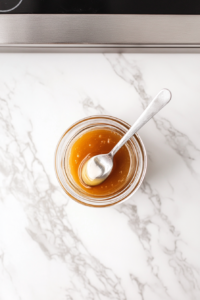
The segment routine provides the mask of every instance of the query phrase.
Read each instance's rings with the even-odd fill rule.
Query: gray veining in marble
[[[169,56],[113,54],[105,55],[11,55],[1,54],[0,87],[0,300],[77,300],[81,299],[180,300],[200,300],[200,259],[199,219],[200,201],[199,175],[200,161],[199,126],[198,109],[200,105],[197,100],[199,94],[197,78],[200,70],[200,56]],[[69,199],[64,193],[56,180],[54,170],[54,148],[63,131],[78,119],[95,114],[109,114],[123,118],[127,121],[133,120],[146,106],[164,82],[175,90],[171,107],[158,116],[141,133],[148,152],[148,170],[144,183],[136,194],[129,200],[117,206],[106,209],[94,209],[82,206]],[[191,99],[187,98],[193,83],[193,93]],[[160,69],[165,70],[165,75],[159,74]],[[185,97],[179,92],[184,89]],[[186,129],[185,122],[191,121]],[[180,102],[185,103],[179,110]],[[187,68],[187,72],[178,71]],[[152,71],[151,64],[155,67]]]

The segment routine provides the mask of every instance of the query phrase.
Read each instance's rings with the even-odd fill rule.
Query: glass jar
[[[136,167],[127,180],[127,181],[122,190],[116,192],[112,194],[101,196],[96,196],[89,194],[74,182],[72,177],[66,160],[69,155],[71,147],[76,139],[83,134],[88,131],[96,129],[108,129],[119,133],[123,135],[130,129],[130,125],[123,121],[114,117],[101,115],[102,116],[93,116],[80,120],[69,128],[63,135],[60,140],[56,149],[55,158],[55,169],[58,180],[66,193],[68,195],[73,199],[82,204],[94,207],[106,207],[120,203],[126,200],[134,194],[140,186],[145,176],[147,165],[147,157],[144,145],[138,134],[135,134],[126,144],[128,148],[130,157],[135,154],[136,160]],[[133,171],[131,167],[130,165],[130,171]]]

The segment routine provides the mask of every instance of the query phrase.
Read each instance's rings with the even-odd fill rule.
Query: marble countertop
[[[200,300],[200,101],[200,55],[196,54],[75,54],[0,54],[0,300],[124,300]],[[143,128],[140,133],[148,153],[148,169],[144,183],[134,196],[122,204],[113,207],[101,209],[86,207],[75,202],[66,196],[57,182],[54,170],[54,154],[57,143],[63,132],[73,123],[79,119],[92,114],[109,114],[120,118],[132,124],[158,91],[164,87],[169,88],[174,96],[171,103]]]

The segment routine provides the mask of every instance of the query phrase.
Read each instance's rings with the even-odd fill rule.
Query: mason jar
[[[113,193],[106,195],[93,195],[81,188],[81,186],[77,185],[70,173],[70,168],[68,162],[71,148],[74,143],[80,136],[89,131],[96,129],[106,129],[114,131],[122,136],[130,129],[130,125],[120,119],[110,116],[99,115],[101,116],[91,116],[78,121],[69,128],[66,131],[61,138],[57,146],[55,154],[55,169],[58,180],[66,194],[75,201],[88,206],[97,207],[105,207],[121,203],[131,197],[138,189],[142,183],[143,179],[144,179],[147,167],[147,157],[144,145],[139,135],[135,134],[126,144],[130,157],[130,162],[129,175],[122,189]],[[135,163],[133,169],[133,155]]]

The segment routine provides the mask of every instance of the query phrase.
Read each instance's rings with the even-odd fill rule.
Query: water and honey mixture
[[[70,151],[69,158],[65,160],[65,166],[67,170],[67,164],[69,164],[69,168],[72,176],[75,182],[83,189],[88,193],[93,195],[100,196],[112,194],[123,189],[123,188],[127,183],[127,179],[130,173],[130,164],[134,169],[136,165],[136,159],[134,155],[131,159],[128,148],[124,145],[115,155],[113,161],[113,169],[111,173],[107,179],[102,183],[96,186],[91,187],[84,184],[81,178],[81,171],[84,164],[87,160],[93,156],[100,154],[104,154],[109,153],[122,137],[118,132],[112,131],[108,129],[96,129],[85,133],[76,140],[72,146]],[[131,174],[134,174],[133,169]]]

